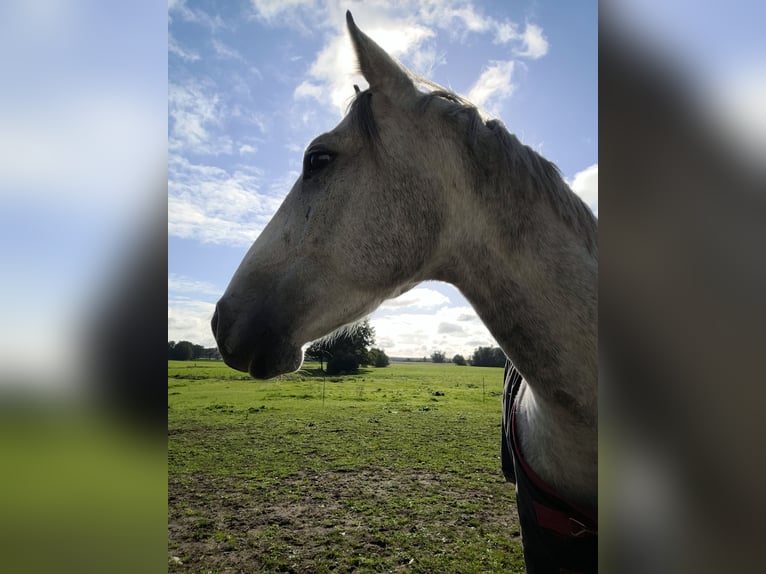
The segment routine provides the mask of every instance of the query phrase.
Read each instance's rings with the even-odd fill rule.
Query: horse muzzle
[[[211,328],[224,361],[227,365],[237,370],[248,373],[256,379],[267,379],[297,370],[302,363],[303,355],[301,348],[290,341],[284,334],[286,330],[279,328],[280,322],[276,316],[267,310],[257,311],[251,314],[234,312],[224,296],[217,304],[211,323]]]

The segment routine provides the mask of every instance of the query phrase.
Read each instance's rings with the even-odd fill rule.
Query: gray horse
[[[561,499],[579,508],[597,506],[597,222],[588,208],[566,185],[555,166],[521,143],[496,120],[486,121],[476,108],[458,96],[408,72],[356,27],[349,12],[346,20],[362,74],[370,88],[357,93],[345,118],[331,131],[318,136],[306,149],[302,173],[276,214],[251,247],[218,304],[211,325],[225,363],[256,378],[269,378],[299,369],[303,359],[302,346],[364,317],[387,299],[400,295],[426,279],[454,284],[470,302],[520,374],[514,395],[512,432],[508,436],[523,458],[521,466]],[[531,526],[521,521],[528,571],[557,571],[534,566]],[[574,517],[570,529],[575,537],[595,534]],[[564,570],[583,571],[590,567],[563,565]],[[531,509],[531,519],[546,511]]]

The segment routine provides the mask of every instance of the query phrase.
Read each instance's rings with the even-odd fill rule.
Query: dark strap
[[[565,572],[584,573],[597,571],[597,518],[595,510],[584,509],[568,503],[551,487],[543,481],[525,461],[518,444],[515,429],[516,400],[522,383],[522,376],[508,360],[505,370],[505,384],[503,396],[503,454],[503,469],[506,479],[516,484],[518,509],[526,567],[529,574],[560,574]]]
[[[520,373],[509,360],[506,360],[504,372],[504,389],[502,397],[503,414],[502,427],[502,435],[501,460],[503,473],[507,481],[516,484],[516,478],[514,465],[512,427],[511,423],[514,404],[523,379]]]

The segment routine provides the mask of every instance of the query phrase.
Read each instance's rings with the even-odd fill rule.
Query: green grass
[[[68,573],[99,572],[120,573],[153,571],[166,560],[161,542],[164,529],[164,502],[166,498],[166,450],[164,441],[153,434],[90,406],[69,402],[44,401],[0,405],[0,449],[3,469],[0,475],[0,532],[3,572],[47,572]]]
[[[524,572],[513,487],[504,482],[500,466],[500,397],[503,369],[401,362],[384,369],[367,369],[353,376],[323,378],[316,365],[308,364],[299,373],[260,383],[217,362],[168,362],[169,569],[173,572]]]

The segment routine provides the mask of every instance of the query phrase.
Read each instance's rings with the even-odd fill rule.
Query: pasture
[[[168,362],[168,556],[170,572],[423,572],[523,572],[523,558],[512,485],[504,481],[500,465],[500,440],[502,369],[423,363],[396,363],[384,369],[365,369],[358,375],[324,378],[316,365],[304,364],[304,371],[261,383],[218,362]]]

